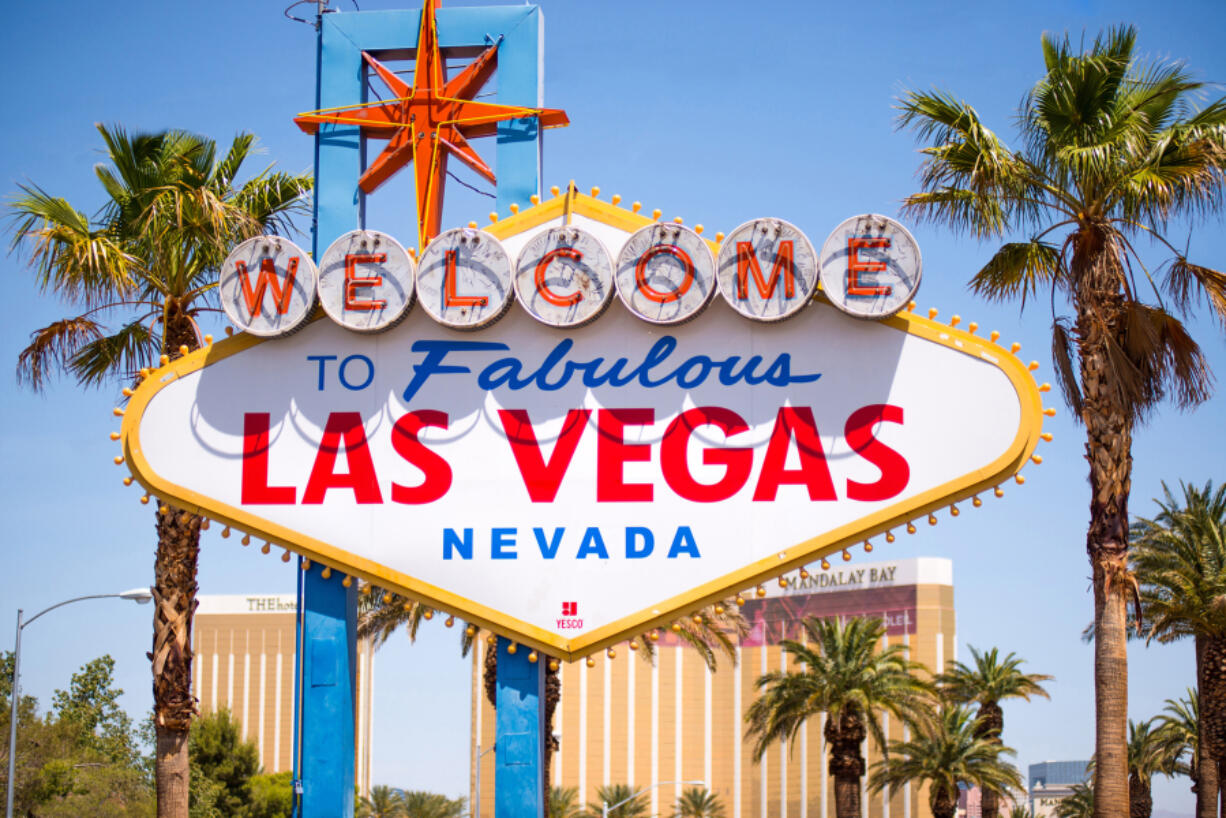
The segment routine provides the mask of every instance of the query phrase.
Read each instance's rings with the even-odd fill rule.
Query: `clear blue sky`
[[[752,217],[772,215],[791,220],[818,242],[842,219],[867,210],[896,215],[900,200],[914,189],[918,160],[911,136],[894,131],[892,105],[903,88],[941,87],[965,97],[1008,139],[1016,104],[1041,71],[1040,32],[1094,33],[1113,22],[1136,23],[1143,53],[1186,60],[1207,81],[1226,81],[1226,5],[1219,3],[1056,2],[964,4],[542,0],[546,19],[546,103],[567,109],[573,125],[545,137],[545,184],[593,186],[725,232]],[[132,129],[187,128],[226,142],[239,129],[260,135],[270,160],[294,172],[311,168],[312,143],[290,120],[313,103],[314,31],[282,17],[285,0],[97,3],[51,1],[10,5],[0,37],[7,127],[0,130],[0,185],[7,194],[29,179],[91,213],[103,200],[91,170],[101,146],[93,122],[121,123]],[[1006,742],[1019,750],[1018,762],[1089,757],[1093,741],[1091,652],[1078,635],[1091,616],[1084,542],[1088,503],[1081,435],[1061,405],[1043,466],[1028,469],[1028,483],[959,516],[878,550],[878,557],[947,556],[954,561],[960,643],[1018,652],[1034,671],[1054,674],[1051,702],[1006,705]],[[154,546],[153,517],[111,462],[117,386],[83,394],[67,383],[33,396],[5,376],[0,406],[5,538],[0,587],[0,632],[11,634],[17,606],[33,611],[70,596],[149,584]],[[467,788],[468,664],[458,659],[456,635],[434,622],[412,650],[396,638],[378,657],[375,780],[380,783],[463,794]],[[149,706],[150,610],[119,601],[98,601],[55,612],[27,630],[25,689],[45,702],[82,662],[104,652],[114,655],[128,711],[141,715]],[[1018,340],[1050,380],[1048,310],[991,306],[970,295],[964,285],[993,249],[927,225],[910,225],[924,252],[925,277],[918,301]],[[1218,397],[1191,413],[1164,410],[1136,436],[1132,511],[1148,515],[1161,481],[1222,479],[1224,397]],[[199,582],[204,593],[291,592],[293,569],[213,533],[205,536]],[[68,313],[55,299],[39,295],[18,258],[0,256],[7,296],[0,305],[0,370],[13,365],[31,330]],[[1147,719],[1194,681],[1190,646],[1131,648],[1131,714]],[[1221,219],[1170,230],[1196,262],[1226,269]],[[392,200],[412,195],[405,175],[380,192],[371,223],[410,242],[411,221]],[[473,194],[449,192],[448,226],[484,218],[491,204]],[[1226,373],[1222,328],[1201,317],[1191,323],[1220,378]],[[1191,814],[1187,781],[1157,785],[1156,807]],[[392,1],[360,0],[364,9],[395,7]]]

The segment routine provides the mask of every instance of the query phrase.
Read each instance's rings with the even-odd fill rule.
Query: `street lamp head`
[[[127,590],[117,594],[118,597],[127,600],[135,601],[139,604],[146,604],[152,600],[151,588],[145,587]]]

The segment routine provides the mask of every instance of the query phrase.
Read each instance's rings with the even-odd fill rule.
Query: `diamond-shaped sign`
[[[393,589],[565,659],[574,659],[886,531],[999,483],[1022,468],[1038,441],[1043,412],[1037,387],[1022,363],[995,342],[907,312],[880,322],[855,320],[820,298],[786,321],[750,321],[719,298],[685,325],[654,325],[614,300],[604,313],[573,329],[551,328],[517,304],[498,322],[467,333],[445,327],[420,308],[386,334],[358,334],[320,317],[292,336],[267,341],[242,334],[176,361],[144,380],[123,419],[126,456],[137,478],[157,496],[384,587]],[[515,260],[533,237],[560,226],[584,232],[617,258],[628,237],[651,220],[573,193],[503,220],[486,230]],[[567,282],[541,275],[540,285],[565,303]]]

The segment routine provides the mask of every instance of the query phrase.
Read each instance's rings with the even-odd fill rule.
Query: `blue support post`
[[[295,781],[302,786],[295,803],[295,818],[349,818],[353,810],[355,744],[354,672],[356,649],[356,589],[344,589],[338,577],[323,581],[317,568],[300,574],[299,603],[298,687],[295,698]],[[541,815],[543,811],[542,758],[543,669],[520,653],[501,657],[498,683],[497,818]],[[440,9],[437,14],[439,41],[443,48],[480,48],[498,39],[498,102],[541,108],[542,17],[538,8],[530,6],[497,7]],[[356,104],[365,100],[363,52],[407,52],[416,47],[421,11],[379,11],[325,14],[319,20],[316,109]],[[366,158],[357,126],[325,123],[316,136],[313,254],[316,259],[342,233],[364,226],[363,197],[357,185]],[[541,139],[535,118],[501,123],[496,136],[497,209],[505,214],[512,203],[527,207],[531,196],[540,192]],[[412,182],[407,180],[404,195],[412,200]],[[378,194],[396,195],[390,185]]]
[[[510,641],[499,637],[496,706],[495,818],[540,818],[544,808],[543,757],[544,739],[544,662],[529,662],[527,649],[518,650],[513,654],[508,652]]]
[[[352,818],[354,809],[356,674],[356,583],[346,588],[338,575],[324,580],[321,566],[313,566],[311,570],[300,572],[296,669],[294,777],[296,783],[295,818]]]

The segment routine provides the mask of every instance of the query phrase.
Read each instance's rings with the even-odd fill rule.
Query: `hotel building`
[[[835,564],[802,580],[792,573],[786,588],[768,583],[765,598],[749,598],[741,611],[752,627],[737,649],[736,665],[721,654],[719,668],[711,673],[695,651],[678,645],[666,630],[653,664],[632,651],[618,649],[614,660],[600,653],[591,669],[582,661],[561,666],[562,696],[551,728],[561,741],[552,763],[550,786],[577,787],[581,804],[597,802],[596,787],[622,783],[647,790],[651,815],[669,815],[684,785],[664,782],[701,781],[722,800],[728,818],[833,818],[835,811],[822,718],[810,720],[790,748],[776,744],[756,763],[744,731],[744,715],[756,696],[755,681],[766,672],[784,668],[781,639],[801,639],[800,619],[807,617],[877,616],[887,624],[883,644],[908,646],[910,657],[936,670],[955,657],[956,631],[951,561],[938,558],[916,558],[884,562]],[[476,761],[477,745],[486,750],[495,743],[495,716],[481,685],[482,656],[474,655],[473,673],[471,798],[480,799],[482,815],[494,814],[494,753]],[[926,789],[911,786],[864,797],[867,818],[922,818],[929,815]],[[883,724],[890,740],[904,738],[903,726],[883,715]],[[870,765],[881,757],[870,737],[864,752]],[[481,763],[481,793],[476,793],[475,763]]]
[[[296,612],[296,597],[292,594],[275,595],[200,595],[193,626],[193,691],[203,715],[226,707],[241,726],[242,739],[256,743],[264,772],[273,773],[293,769],[293,724]],[[360,793],[369,793],[371,730],[373,710],[373,650],[369,642],[358,643],[357,660],[356,780]]]

